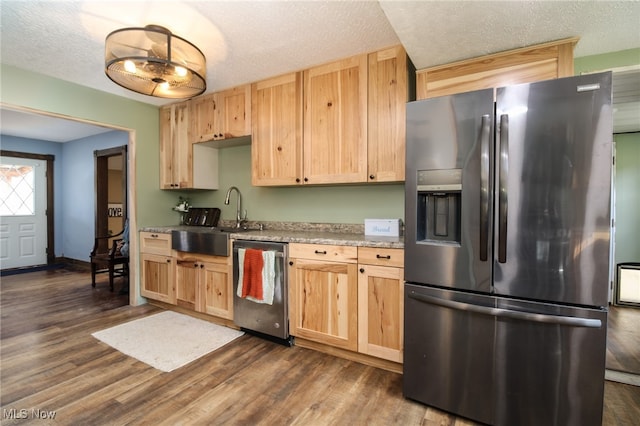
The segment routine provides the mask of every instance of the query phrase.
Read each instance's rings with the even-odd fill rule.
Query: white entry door
[[[47,240],[46,199],[47,201],[46,168],[47,164],[46,160],[41,160],[11,157],[0,157],[0,269],[6,269],[47,264],[47,258],[46,248]]]

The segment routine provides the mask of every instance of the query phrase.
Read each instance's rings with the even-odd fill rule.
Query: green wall
[[[400,218],[404,220],[404,184],[380,184],[358,185],[280,187],[252,187],[251,182],[251,146],[247,146],[219,149],[220,183],[218,191],[203,193],[191,193],[187,195],[195,206],[216,206],[222,209],[221,218],[231,220],[236,217],[236,194],[232,193],[229,207],[223,204],[228,187],[235,186],[242,192],[243,209],[247,210],[249,220],[325,223],[355,223],[364,224],[364,218]],[[177,194],[174,201],[178,201]]]
[[[615,254],[615,263],[630,262],[640,262],[640,244],[638,240],[640,234],[640,132],[615,135],[616,147],[615,209],[616,219]]]
[[[640,245],[637,240],[640,233],[640,192],[637,188],[640,184],[640,132],[614,135],[616,143],[615,218],[615,243],[614,264],[625,262],[640,262]],[[640,48],[574,59],[575,74],[636,65],[640,65]]]
[[[626,50],[608,53],[577,58],[574,59],[574,73],[577,75],[587,72],[591,72],[640,64],[640,48]]]
[[[135,153],[137,174],[135,178],[137,190],[137,216],[138,226],[152,225],[158,222],[167,223],[174,219],[172,213],[168,207],[172,202],[173,196],[159,189],[159,153],[158,149],[159,131],[159,116],[157,107],[81,86],[61,80],[22,70],[3,64],[0,68],[0,86],[2,97],[2,103],[8,106],[18,106],[85,120],[129,130],[135,133]]]

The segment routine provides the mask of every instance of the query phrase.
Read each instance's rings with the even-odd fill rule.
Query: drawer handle
[[[377,254],[376,257],[379,259],[385,259],[390,260],[391,256],[389,255],[384,256],[382,255]]]
[[[327,251],[323,251],[315,250],[315,254],[319,254],[326,255],[327,253]]]

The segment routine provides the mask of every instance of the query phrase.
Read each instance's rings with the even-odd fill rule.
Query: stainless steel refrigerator
[[[405,338],[403,389],[406,397],[481,423],[501,425],[601,425],[603,403],[610,246],[612,151],[611,73],[602,73],[478,91],[407,103],[405,274]]]

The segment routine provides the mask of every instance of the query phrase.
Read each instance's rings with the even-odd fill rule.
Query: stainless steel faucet
[[[241,208],[242,204],[240,191],[236,186],[231,186],[227,191],[224,203],[225,205],[229,205],[230,199],[230,194],[234,189],[237,193],[237,204],[236,219],[236,223],[235,228],[241,228],[243,221],[246,220],[246,210],[244,214],[244,219],[241,216]]]

